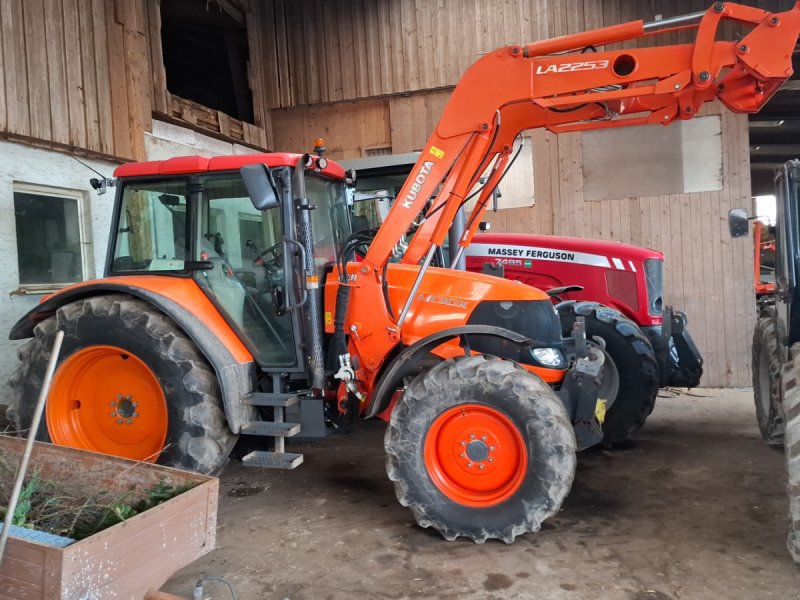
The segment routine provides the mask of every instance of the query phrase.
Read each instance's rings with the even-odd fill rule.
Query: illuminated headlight
[[[544,347],[546,348],[535,348],[531,350],[531,352],[535,360],[542,365],[555,368],[564,366],[565,362],[562,353],[556,348]]]

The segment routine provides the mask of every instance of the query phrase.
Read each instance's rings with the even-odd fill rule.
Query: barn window
[[[220,111],[238,120],[253,123],[253,100],[248,78],[249,49],[245,12],[231,0],[161,0],[161,38],[167,88],[170,93],[209,108]]]
[[[652,125],[585,132],[582,137],[584,199],[589,201],[722,190],[722,161],[721,122],[719,116],[708,116],[686,121],[679,121],[668,126]]]
[[[83,224],[84,196],[78,191],[32,186],[14,185],[14,201],[19,277],[20,286],[25,291],[45,291],[83,280],[87,270],[86,265],[84,230]]]

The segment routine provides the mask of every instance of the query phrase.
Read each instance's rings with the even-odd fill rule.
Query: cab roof
[[[262,163],[270,167],[276,167],[285,166],[294,167],[303,155],[292,153],[260,153],[256,154],[207,157],[197,155],[177,157],[159,161],[127,163],[115,168],[114,177],[138,177],[160,175],[173,175],[220,171],[236,170],[243,166],[253,164]],[[328,159],[328,163],[322,173],[333,178],[343,179],[345,175],[344,167]]]

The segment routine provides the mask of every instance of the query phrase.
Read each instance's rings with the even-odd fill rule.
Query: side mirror
[[[275,184],[270,171],[266,165],[258,163],[241,167],[240,172],[254,207],[258,210],[266,210],[280,206],[280,202]]]
[[[747,236],[749,232],[749,219],[747,209],[743,208],[736,208],[730,210],[728,214],[728,220],[729,230],[731,237],[735,238]]]

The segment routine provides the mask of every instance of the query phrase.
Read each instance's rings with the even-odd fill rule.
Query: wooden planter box
[[[161,504],[89,537],[61,549],[10,536],[0,568],[0,598],[26,600],[38,599],[55,600],[141,600],[149,589],[159,589],[173,573],[214,548],[219,479],[151,464],[138,463],[113,457],[36,442],[28,473],[39,467],[42,479],[79,481],[89,489],[124,493],[134,488],[145,492],[161,481],[174,485],[194,484],[193,488]],[[0,435],[0,458],[15,469],[24,449],[24,441]]]

